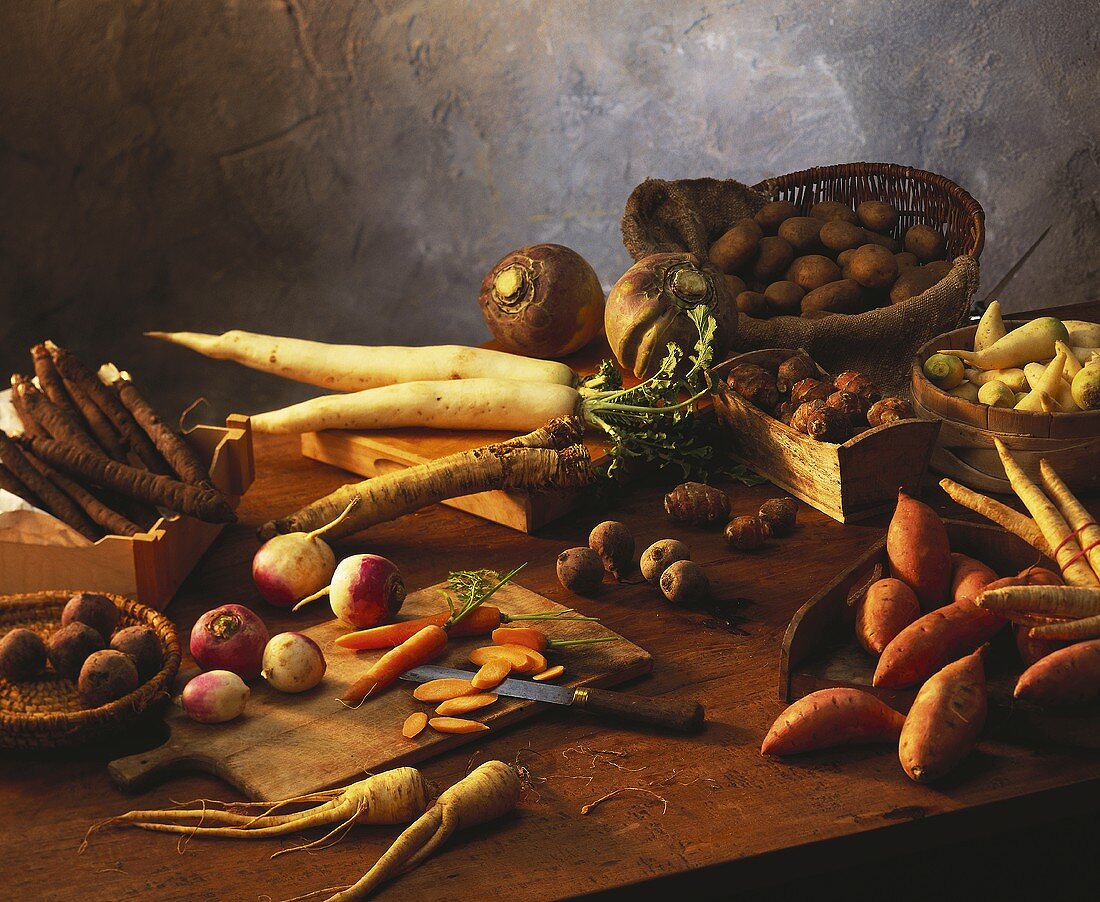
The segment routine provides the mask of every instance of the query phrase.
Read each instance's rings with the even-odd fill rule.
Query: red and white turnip
[[[246,680],[254,679],[261,673],[263,652],[269,638],[268,631],[259,616],[246,607],[234,604],[226,604],[203,614],[195,624],[190,637],[190,652],[197,664],[204,670],[227,670]]]
[[[263,676],[272,687],[280,692],[295,693],[312,689],[321,682],[326,671],[326,663],[322,650],[311,638],[300,632],[285,632],[275,636],[268,642],[263,655]]]
[[[392,619],[399,611],[406,595],[404,582],[396,565],[384,557],[371,554],[359,554],[344,559],[336,568],[330,585],[303,599],[295,606],[294,611],[315,599],[328,595],[333,613],[337,618],[355,628],[362,629],[378,626]]]
[[[238,674],[225,670],[212,670],[200,674],[189,681],[182,692],[181,701],[183,709],[191,719],[204,723],[223,723],[235,719],[243,712],[251,691]]]

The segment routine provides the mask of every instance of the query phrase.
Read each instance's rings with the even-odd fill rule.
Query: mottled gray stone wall
[[[1093,0],[1034,3],[989,0],[734,2],[341,2],[317,0],[24,0],[0,3],[0,350],[9,368],[23,368],[23,348],[43,335],[134,369],[169,406],[205,393],[216,412],[253,410],[311,392],[139,338],[142,329],[264,330],[332,340],[418,343],[483,340],[487,335],[474,300],[482,272],[512,247],[538,241],[559,241],[582,251],[609,285],[629,263],[618,237],[618,221],[629,190],[645,176],[734,176],[747,181],[812,165],[858,159],[899,161],[945,173],[979,197],[989,216],[985,283],[992,284],[1047,223],[1055,224],[1049,239],[1004,297],[1014,309],[1100,296],[1098,177],[1100,121],[1100,34]]]

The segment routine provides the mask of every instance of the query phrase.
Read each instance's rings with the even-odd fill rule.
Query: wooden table
[[[883,534],[885,519],[843,527],[801,504],[797,533],[750,556],[728,552],[719,532],[669,525],[661,509],[661,488],[641,486],[606,514],[631,525],[640,548],[665,535],[686,540],[723,598],[749,598],[741,633],[730,631],[706,615],[672,608],[647,585],[617,585],[593,601],[574,598],[555,581],[554,560],[560,549],[584,543],[589,528],[605,515],[585,511],[530,538],[443,506],[430,508],[343,543],[341,552],[370,550],[397,561],[410,588],[436,583],[454,568],[529,566],[520,582],[559,602],[574,603],[654,654],[654,673],[629,688],[645,695],[680,693],[703,701],[710,723],[694,738],[607,727],[578,712],[552,711],[424,766],[427,777],[446,785],[461,776],[471,761],[491,756],[525,763],[537,781],[516,816],[457,839],[439,856],[382,892],[385,899],[480,899],[499,892],[514,900],[542,899],[620,888],[645,880],[666,891],[724,895],[800,878],[811,893],[824,886],[817,872],[844,867],[840,885],[851,899],[861,879],[891,881],[891,898],[908,898],[929,861],[922,849],[1010,830],[1014,836],[979,847],[1001,858],[956,862],[987,890],[997,872],[1018,887],[1011,868],[1030,847],[1051,849],[1045,821],[1077,817],[1067,832],[1084,849],[1100,799],[1100,761],[1094,752],[1016,747],[986,740],[954,777],[931,788],[908,781],[889,747],[814,754],[785,762],[760,757],[761,738],[782,707],[777,694],[779,644],[792,611]],[[108,781],[106,760],[157,744],[155,731],[122,737],[114,746],[76,753],[0,755],[0,809],[9,814],[0,834],[0,897],[34,899],[117,899],[141,894],[154,899],[285,898],[358,878],[393,839],[395,828],[357,828],[345,842],[324,852],[267,859],[282,843],[193,841],[180,854],[174,837],[131,830],[103,831],[80,856],[76,851],[89,825],[133,807],[166,807],[174,800],[233,797],[216,779],[199,775],[183,777],[134,799],[122,796]],[[256,445],[258,480],[242,503],[241,524],[228,530],[167,609],[185,637],[198,614],[221,602],[256,605],[274,631],[322,619],[320,605],[293,619],[262,604],[248,577],[257,524],[334,488],[346,474],[298,457],[294,438],[260,439]],[[735,514],[754,512],[774,488],[730,486]],[[640,787],[610,799],[582,817],[581,806],[621,787]]]

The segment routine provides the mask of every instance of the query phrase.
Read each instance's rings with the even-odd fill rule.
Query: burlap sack
[[[957,256],[949,275],[920,295],[904,302],[856,315],[837,315],[814,321],[786,315],[765,320],[740,315],[735,349],[804,348],[825,370],[834,373],[853,368],[868,373],[882,392],[907,395],[911,360],[916,349],[937,335],[964,325],[979,279],[979,267],[974,257]],[[772,195],[767,182],[753,188],[733,180],[700,179],[671,181],[650,178],[635,188],[628,201],[621,225],[624,245],[635,261],[654,253],[688,251],[704,259],[711,244],[737,219],[753,215]]]

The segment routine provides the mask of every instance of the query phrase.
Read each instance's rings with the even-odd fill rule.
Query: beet
[[[164,661],[163,650],[155,632],[147,626],[131,626],[116,632],[110,643],[110,648],[129,655],[136,667],[140,679],[143,683],[160,671]]]
[[[119,613],[117,606],[109,599],[101,594],[89,593],[77,593],[70,598],[63,609],[61,621],[63,627],[73,622],[84,623],[97,631],[106,643],[111,635],[118,625]]]
[[[76,683],[84,663],[89,656],[105,647],[105,641],[100,633],[83,622],[75,621],[62,627],[50,636],[47,644],[49,660],[55,671]]]
[[[82,700],[87,707],[99,707],[121,698],[135,690],[140,683],[138,672],[130,656],[122,652],[110,649],[93,652],[85,661],[79,673],[78,690]]]
[[[45,667],[47,659],[46,645],[38,634],[28,629],[18,628],[6,633],[0,643],[0,677],[13,682],[28,680],[39,674]]]

